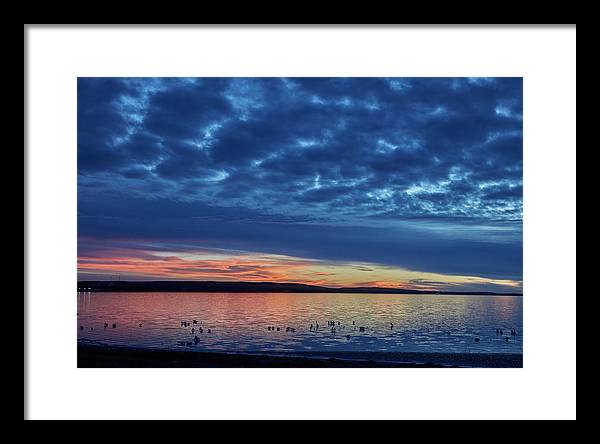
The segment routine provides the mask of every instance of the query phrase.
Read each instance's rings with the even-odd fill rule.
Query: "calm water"
[[[355,351],[394,352],[467,352],[522,353],[522,298],[506,296],[464,296],[365,294],[222,293],[78,293],[78,338],[97,341],[107,344],[153,348],[251,352],[260,351],[283,352]],[[334,335],[326,324],[329,319],[341,323]],[[198,325],[181,326],[181,321],[198,320]],[[319,325],[319,331],[310,331],[310,324]],[[267,326],[280,327],[280,331],[268,331]],[[496,329],[504,329],[504,336],[496,335]],[[286,327],[296,328],[295,333],[286,332]],[[517,329],[517,336],[509,335],[512,328]],[[198,343],[190,345],[196,335],[200,338]],[[205,329],[203,335],[198,332],[198,327]],[[361,326],[366,327],[364,332],[358,331]],[[190,333],[193,326],[196,330],[195,334]]]

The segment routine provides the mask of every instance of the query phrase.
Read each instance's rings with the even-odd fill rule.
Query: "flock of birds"
[[[180,326],[184,328],[192,327],[190,331],[194,336],[193,341],[180,341],[179,345],[197,345],[200,341],[198,334],[202,334],[206,331],[207,334],[212,334],[212,328],[203,328],[201,321],[195,319],[191,321],[184,320],[180,321]],[[346,325],[334,320],[329,320],[327,323],[327,328],[330,329],[332,335],[336,335],[339,330],[343,332],[346,328]],[[509,336],[505,334],[504,329],[495,329],[496,336],[504,337],[505,342],[509,342]],[[319,322],[314,322],[309,325],[309,331],[314,332],[318,332],[320,328]],[[266,331],[275,332],[280,332],[283,328],[269,325]],[[286,333],[295,333],[297,328],[288,326],[284,329]],[[517,337],[517,330],[511,327],[510,332],[510,336]],[[367,327],[363,326],[359,326],[358,331],[362,333],[366,332]],[[389,322],[389,326],[390,330],[394,330],[394,323]],[[105,331],[110,325],[105,321],[103,327]],[[351,340],[351,334],[344,335],[347,341]],[[474,342],[480,342],[481,338],[475,335]],[[116,329],[118,324],[112,323],[111,328]],[[352,325],[356,331],[356,322],[352,320]],[[452,334],[452,330],[446,330],[447,336]],[[84,331],[84,326],[80,325],[79,329]],[[142,328],[143,324],[139,322],[138,327]],[[431,330],[427,328],[426,330],[428,334]],[[93,330],[92,326],[89,330]]]
[[[191,323],[188,321],[181,321],[181,326],[186,328],[190,326],[191,325],[195,325],[202,324],[202,322],[198,322],[198,321],[194,319]],[[197,327],[192,327],[191,329],[191,333],[194,334],[197,332],[200,334],[204,334],[204,329],[201,325]],[[200,342],[200,338],[196,335],[195,334],[193,341],[194,345],[196,345]],[[213,331],[209,328],[208,327],[206,331],[208,335],[209,334]],[[191,343],[187,342],[186,341],[186,345],[191,345]]]
[[[331,334],[335,335],[339,330],[344,331],[346,326],[339,321],[327,321],[327,327],[331,329]],[[320,327],[316,321],[314,324],[310,324],[309,331],[318,332]],[[268,326],[267,330],[280,332],[280,327]],[[503,329],[496,329],[496,335],[504,336],[504,332]],[[510,329],[510,336],[517,336],[517,332],[516,329]],[[365,332],[368,328],[364,326],[358,326],[359,332]],[[287,327],[285,332],[295,332],[295,328]],[[480,342],[481,338],[475,335],[474,340],[476,342]],[[390,330],[394,330],[394,323],[389,323]],[[452,334],[451,330],[446,330],[447,336]],[[351,339],[351,335],[347,334],[345,339],[349,340]],[[356,328],[356,322],[352,320],[352,326]],[[505,336],[505,342],[509,342],[509,338]],[[428,334],[431,330],[427,328],[426,330]]]

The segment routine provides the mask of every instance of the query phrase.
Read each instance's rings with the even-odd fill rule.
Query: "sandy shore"
[[[510,354],[484,354],[466,353],[462,354],[428,353],[389,353],[385,352],[363,353],[350,352],[346,353],[319,353],[319,356],[297,353],[287,356],[259,354],[239,354],[211,352],[155,350],[110,346],[89,345],[78,343],[77,358],[79,368],[199,368],[374,368],[392,367],[399,368],[425,368],[470,367],[522,368],[522,355]]]

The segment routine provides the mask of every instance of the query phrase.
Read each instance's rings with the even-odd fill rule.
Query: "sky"
[[[333,286],[372,286],[451,291],[522,291],[522,78],[78,78],[78,279],[164,280],[171,279],[202,280],[295,282]]]

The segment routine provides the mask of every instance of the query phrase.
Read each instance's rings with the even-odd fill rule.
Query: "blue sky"
[[[521,290],[522,270],[522,78],[78,78],[78,224],[80,277],[104,278],[117,273],[132,279],[171,278],[230,280],[279,280],[339,285],[364,284],[452,290]]]

